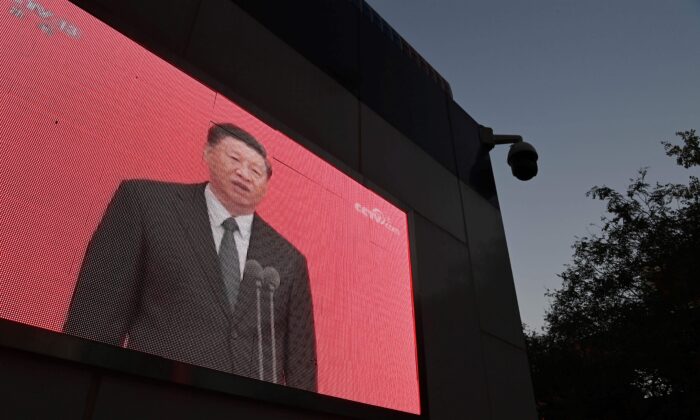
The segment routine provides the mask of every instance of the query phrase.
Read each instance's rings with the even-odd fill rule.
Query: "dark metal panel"
[[[465,222],[467,230],[468,245],[471,253],[472,268],[478,300],[481,329],[503,339],[524,350],[524,342],[519,311],[502,220],[499,210],[472,189],[460,182],[464,203]]]
[[[497,194],[489,154],[489,149],[481,144],[479,136],[479,125],[457,104],[450,99],[448,103],[449,108],[450,122],[455,149],[455,157],[457,168],[457,173],[460,179],[469,186],[486,200],[498,208]]]
[[[46,419],[50,418],[71,419],[77,419],[82,418],[86,409],[86,403],[91,381],[91,373],[86,369],[82,369],[63,363],[49,362],[46,358],[0,347],[0,402],[2,400],[1,417],[7,419]]]
[[[466,241],[462,216],[458,182],[456,177],[369,108],[363,105],[361,109],[361,131],[362,135],[361,146],[361,171],[364,176],[413,208],[419,213],[449,232],[461,241]]]
[[[422,217],[416,216],[414,220],[416,259],[414,270],[414,280],[417,309],[420,315],[425,373],[428,413],[430,419],[490,419],[488,395],[486,387],[483,355],[474,287],[470,272],[467,247],[441,229]]]
[[[527,357],[525,351],[488,334],[483,335],[484,350],[486,357],[487,378],[493,416],[493,420],[529,419],[533,420],[537,418],[534,396]]]
[[[357,169],[359,156],[358,141],[359,101],[351,93],[300,55],[229,0],[209,0],[202,3],[185,58],[193,64],[209,74],[232,91],[263,109],[270,115],[341,160],[353,169]]]
[[[303,410],[279,406],[259,401],[241,399],[236,397],[204,392],[196,389],[120,376],[104,376],[101,381],[94,408],[93,420],[149,419],[164,418],[171,420],[189,419],[228,420],[233,418],[281,420],[292,419],[317,420],[344,417],[324,415]]]
[[[312,411],[318,414],[329,413],[338,417],[346,416],[367,419],[416,419],[415,415],[310,392],[182,363],[139,352],[1,319],[0,320],[0,350],[27,352],[49,357],[41,358],[42,369],[28,370],[26,374],[29,379],[43,375],[44,369],[50,373],[55,365],[63,366],[64,361],[81,363],[84,368],[98,376],[110,371],[117,371],[132,376],[134,383],[149,383],[167,386],[197,389],[204,395],[220,394],[243,400],[257,401],[262,405],[285,407],[292,412]],[[69,388],[73,382],[68,379],[64,385]],[[76,387],[77,393],[81,392],[80,387]]]
[[[347,89],[355,94],[358,94],[359,66],[359,57],[358,53],[360,12],[358,8],[349,1],[329,0],[306,0],[302,2],[270,0],[233,0],[242,8],[267,28],[313,63],[338,81]]]
[[[456,172],[453,149],[448,117],[447,102],[448,97],[445,91],[420,68],[418,64],[398,48],[397,44],[392,42],[373,24],[366,19],[360,19],[360,97],[362,101],[385,119],[452,173]]]

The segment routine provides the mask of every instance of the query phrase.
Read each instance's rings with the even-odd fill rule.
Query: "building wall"
[[[342,169],[362,183],[397,200],[410,210],[413,231],[414,275],[425,419],[532,419],[537,417],[505,238],[488,153],[479,144],[477,123],[452,99],[448,85],[363,2],[347,0],[308,0],[301,2],[262,0],[77,0],[73,2],[198,79],[221,92]],[[9,349],[0,349],[0,392],[8,418],[203,418],[339,418],[314,410],[263,402],[63,361]]]

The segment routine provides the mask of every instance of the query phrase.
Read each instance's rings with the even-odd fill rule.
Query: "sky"
[[[506,162],[507,146],[498,146],[491,155],[522,321],[536,331],[544,325],[544,314],[550,303],[545,291],[558,289],[562,283],[558,276],[571,260],[575,238],[595,234],[604,211],[603,203],[586,197],[586,192],[596,184],[622,189],[641,167],[649,167],[648,180],[663,182],[683,182],[692,173],[676,166],[673,159],[666,157],[660,141],[676,141],[675,131],[700,128],[700,0],[367,0],[374,9],[450,83],[455,101],[482,125],[493,127],[495,133],[519,134],[539,152],[539,175],[527,183],[514,179]]]

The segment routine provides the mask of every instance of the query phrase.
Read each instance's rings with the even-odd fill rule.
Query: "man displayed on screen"
[[[175,360],[313,391],[317,390],[316,348],[312,304],[306,258],[254,211],[265,195],[272,170],[264,147],[251,135],[234,124],[212,125],[209,131],[204,156],[210,174],[209,183],[192,185],[140,180],[125,181],[119,186],[87,248],[63,332],[102,342],[125,347]]]

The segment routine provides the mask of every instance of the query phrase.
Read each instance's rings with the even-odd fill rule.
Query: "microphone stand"
[[[262,332],[261,309],[261,289],[262,283],[259,279],[256,282],[257,310],[257,324],[258,346],[259,377],[260,380],[264,380],[263,361],[263,353]]]
[[[273,267],[266,267],[263,271],[263,277],[265,284],[269,287],[270,309],[270,315],[271,347],[272,363],[272,377],[274,383],[278,383],[277,365],[276,356],[276,342],[275,325],[274,302],[274,293],[280,282],[280,276],[278,271]]]
[[[277,377],[276,354],[276,341],[275,328],[274,305],[274,289],[271,284],[270,291],[270,318],[271,334],[272,356],[272,360],[273,382],[277,384]]]

